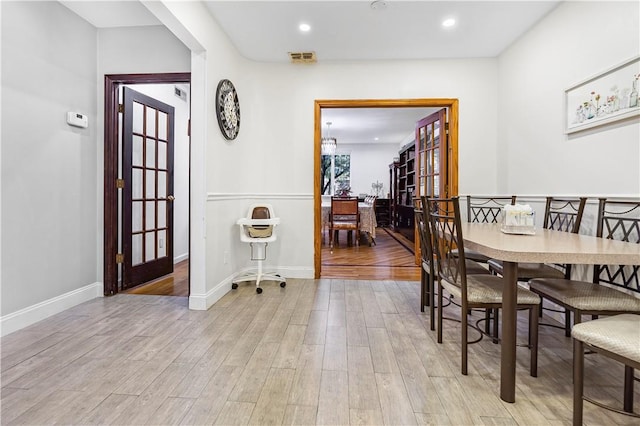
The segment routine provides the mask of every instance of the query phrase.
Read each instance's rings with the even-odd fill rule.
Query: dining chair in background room
[[[468,316],[471,309],[498,309],[502,307],[503,289],[502,278],[490,274],[472,275],[467,272],[458,196],[453,198],[427,199],[427,205],[424,210],[430,223],[433,237],[433,249],[436,254],[437,262],[438,302],[438,342],[442,342],[442,306],[444,289],[460,301],[462,361],[461,371],[463,375],[467,375],[468,344],[479,342],[485,333],[479,327],[472,325],[480,334],[480,338],[469,343],[468,338]],[[537,376],[538,320],[540,305],[540,297],[531,291],[517,287],[517,309],[529,309],[529,340],[527,345],[531,350],[530,367],[531,376]],[[451,252],[457,248],[457,257]]]
[[[634,393],[634,369],[640,369],[640,315],[628,314],[621,314],[574,325],[572,330],[573,344],[573,426],[583,426],[583,401],[585,400],[607,410],[639,418],[640,414],[633,411]],[[605,404],[584,395],[584,362],[585,348],[591,351],[624,364],[623,410],[621,410],[609,404]]]
[[[331,210],[329,214],[330,253],[333,253],[334,237],[337,241],[337,235],[334,235],[335,231],[344,230],[352,232],[355,234],[355,244],[359,246],[359,226],[358,197],[332,197],[331,202]]]
[[[543,228],[551,230],[574,233],[578,235],[587,199],[586,197],[562,198],[556,197],[547,197],[543,222]],[[526,263],[518,263],[517,280],[526,282],[535,278],[548,278],[569,279],[571,275],[571,264],[563,264]],[[503,263],[501,260],[491,259],[487,262],[490,270],[493,274],[503,275]],[[565,322],[565,331],[568,335],[570,328],[569,322]]]
[[[529,286],[531,290],[542,297],[564,308],[566,317],[565,323],[570,324],[570,314],[573,313],[575,325],[582,322],[582,315],[609,315],[625,313],[640,313],[640,298],[627,293],[616,288],[634,291],[640,296],[640,257],[637,265],[594,265],[592,282],[580,281],[561,278],[537,278],[529,280]],[[615,200],[604,198],[599,198],[596,236],[602,238],[640,244],[640,200]],[[570,328],[565,334],[570,337]]]

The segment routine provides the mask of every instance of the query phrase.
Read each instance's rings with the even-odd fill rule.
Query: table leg
[[[517,303],[517,263],[504,261],[503,264],[503,281],[504,281],[502,306],[503,310],[502,327],[500,393],[501,400],[512,403],[515,402],[515,387],[516,357]]]

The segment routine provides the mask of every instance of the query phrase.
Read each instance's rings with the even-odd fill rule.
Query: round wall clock
[[[240,113],[239,102],[236,90],[232,82],[226,79],[222,79],[218,84],[216,92],[216,114],[220,129],[224,137],[228,140],[234,140],[238,135],[240,124]]]

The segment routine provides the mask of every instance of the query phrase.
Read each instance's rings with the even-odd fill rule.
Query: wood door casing
[[[314,230],[314,278],[320,278],[321,270],[321,243],[322,243],[320,178],[321,144],[321,112],[323,108],[401,108],[412,107],[447,108],[449,124],[449,145],[447,158],[449,186],[449,196],[458,195],[458,124],[459,102],[456,98],[419,98],[417,99],[385,99],[353,100],[316,100],[314,107]]]
[[[104,137],[104,170],[103,189],[104,195],[103,212],[104,216],[103,229],[104,244],[103,261],[103,274],[104,296],[118,294],[118,244],[119,190],[117,185],[118,177],[119,148],[118,137],[120,130],[118,124],[118,90],[121,85],[128,84],[191,83],[191,73],[159,73],[157,74],[108,74],[104,76],[104,112],[105,116]]]

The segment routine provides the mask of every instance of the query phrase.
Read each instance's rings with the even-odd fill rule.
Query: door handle
[[[167,198],[168,201],[174,201],[175,199],[176,198],[172,195],[169,195]]]

